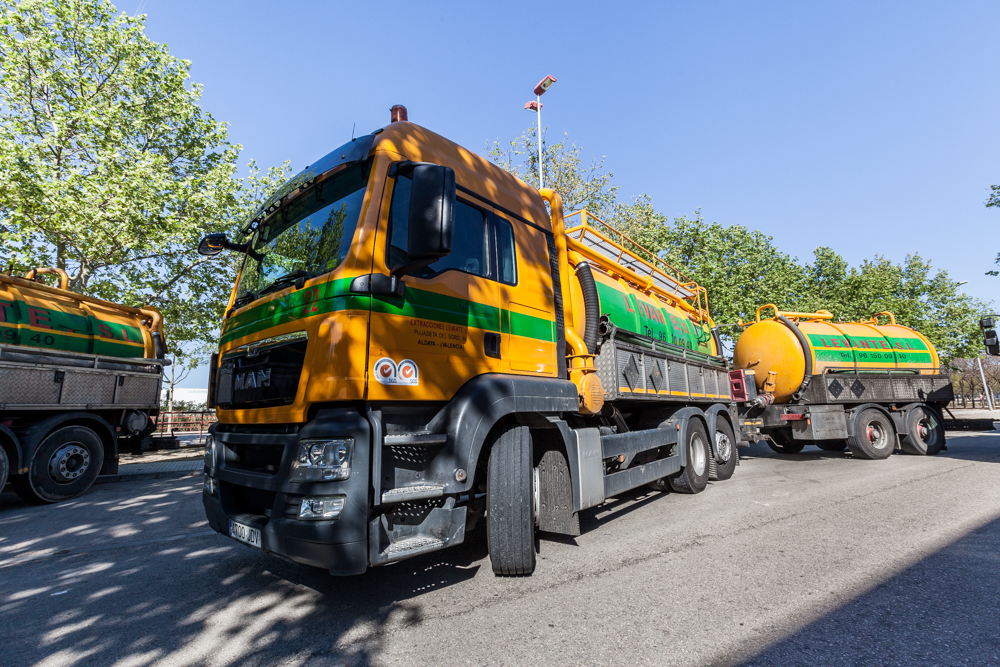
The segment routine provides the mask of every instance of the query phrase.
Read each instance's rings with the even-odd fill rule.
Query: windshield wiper
[[[306,280],[310,279],[314,276],[308,271],[300,269],[284,275],[276,279],[270,284],[258,292],[258,298],[267,293],[275,291],[289,284],[296,283],[299,289]]]

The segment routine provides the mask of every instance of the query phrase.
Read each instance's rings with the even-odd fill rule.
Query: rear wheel
[[[821,449],[825,451],[836,452],[841,452],[847,449],[847,443],[843,440],[817,440],[814,444]]]
[[[9,473],[9,463],[7,455],[3,448],[0,446],[0,492],[2,492],[6,484]]]
[[[737,465],[738,457],[735,435],[731,426],[727,420],[717,417],[715,429],[715,443],[718,454],[715,467],[716,471],[710,478],[714,480],[725,480],[731,478]]]
[[[671,489],[676,492],[693,494],[698,493],[706,488],[708,480],[709,457],[712,455],[706,431],[702,423],[696,419],[690,419],[687,424],[685,445],[686,451],[687,465],[678,473],[668,478]]]
[[[768,434],[769,439],[767,442],[768,446],[774,451],[781,454],[796,454],[802,451],[806,443],[803,441],[798,441],[794,440],[786,434],[784,430],[775,430]]]
[[[535,526],[532,454],[532,445],[529,429],[524,426],[512,426],[500,433],[492,446],[488,467],[487,499],[488,549],[494,573],[501,576],[530,575],[535,567],[534,530]]]
[[[945,443],[945,434],[942,422],[931,409],[924,407],[915,407],[907,412],[906,417],[907,434],[901,437],[901,448],[909,454],[922,455],[936,455],[941,451]]]
[[[90,428],[78,425],[60,428],[48,435],[36,449],[30,461],[28,473],[13,478],[12,483],[16,492],[27,501],[37,503],[53,503],[71,499],[84,493],[96,479],[103,464],[104,452],[100,437]]]
[[[895,431],[889,417],[876,408],[866,408],[856,415],[851,426],[847,446],[858,457],[868,459],[884,459],[889,457],[895,449]]]

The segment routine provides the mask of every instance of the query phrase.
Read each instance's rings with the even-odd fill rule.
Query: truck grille
[[[280,445],[243,444],[225,443],[227,454],[225,464],[227,468],[271,475],[278,473],[285,448]]]
[[[237,408],[249,408],[289,404],[294,401],[307,347],[307,340],[300,338],[290,342],[276,344],[261,348],[252,348],[225,355],[215,377],[216,405],[227,409]]]
[[[258,489],[227,483],[222,483],[224,496],[229,506],[226,510],[236,514],[245,514],[270,517],[276,501],[277,492],[268,490]]]

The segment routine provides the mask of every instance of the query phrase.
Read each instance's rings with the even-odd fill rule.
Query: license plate
[[[230,520],[229,525],[229,533],[230,537],[249,545],[257,548],[261,548],[261,531],[256,528]]]

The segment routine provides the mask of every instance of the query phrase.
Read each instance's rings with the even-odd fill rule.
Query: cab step
[[[438,498],[444,495],[445,487],[442,485],[424,484],[426,485],[418,485],[394,488],[383,492],[381,500],[383,504],[389,504],[407,502],[418,500]]]
[[[403,445],[416,446],[428,446],[447,443],[447,434],[437,434],[426,432],[414,432],[412,433],[405,433],[389,434],[384,437],[384,444],[387,446],[399,446]]]
[[[383,552],[387,562],[391,562],[411,557],[422,553],[434,551],[442,548],[447,545],[446,541],[435,538],[423,536],[414,536],[391,544],[387,550]]]

